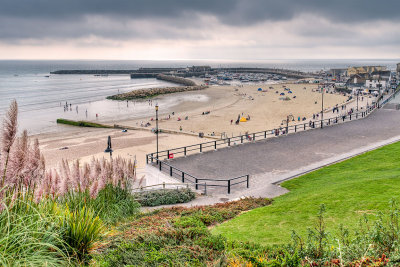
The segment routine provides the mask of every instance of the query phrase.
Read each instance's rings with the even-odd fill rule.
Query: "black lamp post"
[[[287,119],[282,121],[282,123],[286,123],[286,134],[288,134],[289,119],[290,120],[294,121],[294,116],[291,114],[290,113],[287,117]]]
[[[112,154],[113,150],[112,149],[111,138],[112,137],[108,136],[108,142],[106,150],[103,152],[108,153],[110,153],[110,158],[112,162]]]
[[[156,116],[156,143],[157,157],[157,161],[159,157],[159,145],[158,136],[159,132],[158,123],[158,109],[159,107],[157,102],[155,106]]]
[[[359,109],[359,91],[357,88],[357,112]]]
[[[322,99],[321,106],[322,104],[321,109],[321,128],[323,128],[323,119],[324,103],[324,86],[322,83],[321,87]]]

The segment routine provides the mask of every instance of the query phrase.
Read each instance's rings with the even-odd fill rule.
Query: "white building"
[[[367,79],[365,82],[365,87],[368,89],[379,89],[380,86],[382,89],[386,89],[387,87],[387,81],[385,80],[368,79]]]

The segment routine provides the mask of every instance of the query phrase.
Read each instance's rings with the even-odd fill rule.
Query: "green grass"
[[[355,228],[360,218],[365,214],[372,218],[379,211],[389,209],[389,200],[394,199],[399,200],[400,186],[400,143],[395,143],[331,166],[326,167],[311,173],[283,183],[282,186],[290,190],[290,192],[275,199],[272,205],[255,209],[240,216],[213,229],[213,234],[221,234],[230,240],[251,241],[265,245],[274,244],[283,244],[290,240],[292,229],[306,237],[307,227],[314,227],[319,206],[324,203],[327,210],[326,214],[328,231],[336,232],[341,223],[351,228]]]
[[[105,125],[91,122],[83,121],[76,121],[64,119],[57,119],[57,123],[62,124],[70,125],[73,126],[86,127],[103,128],[112,128],[109,126]]]

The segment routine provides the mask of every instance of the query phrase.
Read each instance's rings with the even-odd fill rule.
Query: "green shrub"
[[[186,189],[165,189],[153,191],[144,192],[136,193],[135,196],[139,202],[143,206],[151,206],[149,207],[155,206],[172,204],[183,203],[189,202],[195,198],[195,193],[188,188]]]
[[[114,223],[135,215],[139,212],[140,205],[128,191],[112,185],[108,184],[105,188],[100,191],[94,200],[87,191],[83,192],[77,192],[69,193],[60,201],[67,205],[71,210],[82,209],[83,207],[87,207],[96,212],[97,215],[106,223]]]
[[[175,222],[174,221],[174,226],[178,228],[198,227],[205,227],[205,224],[196,216],[183,216],[185,217],[181,217],[177,218]]]
[[[99,217],[95,215],[93,211],[86,207],[84,207],[81,209],[71,210],[67,207],[65,210],[61,211],[61,222],[62,236],[64,240],[68,246],[68,252],[72,255],[77,257],[80,262],[84,262],[88,257],[89,253],[95,248],[96,243],[100,240],[103,235],[104,227]]]

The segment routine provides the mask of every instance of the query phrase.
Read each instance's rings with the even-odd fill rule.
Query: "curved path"
[[[400,140],[400,112],[389,103],[386,107],[376,111],[367,118],[342,124],[289,135],[241,145],[172,160],[170,164],[200,178],[209,178],[226,179],[245,174],[250,174],[250,189],[246,189],[244,185],[237,185],[232,188],[232,193],[229,197],[230,199],[245,196],[254,196],[273,197],[285,193],[285,189],[275,185],[281,181],[325,165],[333,163],[395,141]],[[222,189],[208,191],[215,197],[226,195],[226,189]]]

